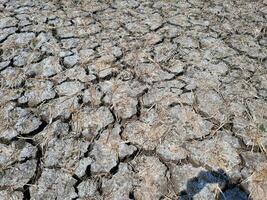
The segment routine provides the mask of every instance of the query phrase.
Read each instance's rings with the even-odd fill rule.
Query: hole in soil
[[[115,174],[118,172],[119,166],[118,168],[119,164],[119,162],[117,165],[110,170],[110,173],[114,175]]]
[[[129,194],[129,199],[134,199],[134,192],[132,190]]]
[[[28,185],[24,185],[23,188],[23,200],[30,200],[31,199],[29,187]]]

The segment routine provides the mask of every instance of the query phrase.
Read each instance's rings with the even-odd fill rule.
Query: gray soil
[[[266,200],[267,193],[267,0],[163,0],[159,1],[129,0],[0,0],[0,200],[176,200],[180,199],[209,200]]]

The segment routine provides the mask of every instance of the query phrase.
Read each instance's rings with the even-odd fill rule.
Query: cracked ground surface
[[[263,200],[267,197],[267,20],[267,0],[245,0],[163,0],[159,1],[133,0],[122,1],[68,0],[0,0],[0,76],[1,80],[0,103],[0,200],[77,200],[109,199],[120,200],[134,199],[139,200],[200,199],[209,200],[217,199],[238,200],[252,199]]]

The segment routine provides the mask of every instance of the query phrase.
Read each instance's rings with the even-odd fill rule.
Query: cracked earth
[[[267,196],[267,0],[208,0],[163,0],[159,1],[133,0],[122,1],[68,0],[0,0],[0,196],[0,200],[106,200],[175,200],[182,199],[211,200],[225,199],[230,200],[243,200],[247,199],[264,200]]]

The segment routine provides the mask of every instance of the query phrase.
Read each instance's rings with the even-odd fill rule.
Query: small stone
[[[95,180],[87,179],[89,180],[84,181],[78,185],[78,193],[80,198],[85,199],[91,198],[93,199],[99,197],[98,194],[99,196],[98,187],[98,182]]]
[[[150,45],[154,45],[158,43],[163,40],[163,37],[161,35],[154,33],[149,33],[146,35],[146,39],[145,37],[146,41],[145,44]]]
[[[64,58],[72,55],[73,54],[72,51],[68,50],[63,50],[65,51],[61,51],[60,50],[59,55],[60,58]]]
[[[133,181],[134,176],[133,172],[128,164],[124,163],[120,163],[120,164],[118,167],[118,172],[114,175],[113,175],[111,179],[104,179],[102,185],[103,194],[104,196],[108,195],[110,199],[129,199],[129,195],[131,191],[132,192],[134,188],[134,179]]]
[[[177,15],[170,18],[169,21],[171,24],[177,25],[183,27],[188,27],[192,24],[190,24],[188,19],[186,15],[179,14],[181,15]]]
[[[121,130],[120,126],[116,125],[115,128],[110,131],[104,131],[96,142],[94,146],[92,151],[90,152],[90,156],[96,160],[92,163],[91,167],[91,171],[95,173],[99,173],[102,172],[107,173],[113,168],[117,165],[119,158],[122,159],[126,157],[131,155],[136,149],[134,146],[130,145],[125,145],[124,141],[121,140],[120,135]]]
[[[113,46],[111,52],[112,50],[112,53],[115,57],[120,58],[121,57],[123,53],[121,49],[122,48],[116,47],[118,46]]]
[[[266,198],[267,194],[266,187],[267,189],[267,175],[266,177],[267,171],[267,163],[265,162],[260,164],[249,178],[249,179],[243,182],[242,184],[248,192],[253,200],[261,200]]]
[[[216,58],[218,59],[222,59],[227,57],[231,57],[237,55],[238,53],[227,45],[226,46],[225,42],[220,39],[216,39],[212,37],[207,37],[205,38],[200,40],[201,45],[205,50],[204,54],[204,58],[208,60],[212,60]]]
[[[65,119],[69,118],[71,114],[74,110],[78,108],[78,98],[74,96],[75,97],[71,97],[63,96],[65,97],[61,97],[52,100],[47,103],[43,104],[40,105],[38,110],[39,110],[40,113],[39,113],[43,120],[44,120],[48,123],[52,122],[53,119],[57,117],[61,117],[64,119]]]
[[[75,170],[75,174],[80,177],[81,177],[85,176],[88,168],[91,164],[92,163],[92,159],[88,157],[84,158],[81,158],[83,159],[79,160],[77,167]]]
[[[6,28],[9,27],[16,26],[17,22],[17,19],[14,17],[2,17],[0,20],[0,29]]]
[[[248,108],[253,119],[252,121],[243,115],[239,116],[238,115],[234,118],[233,123],[233,128],[235,132],[238,132],[238,135],[243,138],[244,143],[248,146],[257,146],[260,148],[266,149],[267,145],[267,140],[266,136],[267,124],[263,119],[267,116],[267,111],[266,102],[260,99],[256,99],[258,100],[249,100],[246,102],[247,108],[245,106],[245,112],[243,113],[246,113]]]
[[[12,67],[8,67],[2,71],[0,73],[2,77],[1,78],[0,83],[2,88],[8,87],[6,88],[16,88],[21,87],[26,78],[25,75],[21,69]]]
[[[124,119],[130,118],[131,117],[137,113],[137,107],[138,101],[134,98],[133,98],[122,92],[115,92],[117,93],[113,95],[112,99],[112,103],[115,109],[116,115],[121,118]]]
[[[217,64],[214,64],[208,63],[204,64],[203,68],[204,67],[210,71],[211,73],[219,75],[224,75],[228,72],[229,68],[228,67],[225,63],[221,62]]]
[[[210,199],[215,200],[217,190],[221,191],[229,180],[227,176],[224,172],[220,170],[216,171],[207,171],[201,167],[196,168],[189,164],[185,164],[187,165],[179,166],[175,165],[171,165],[171,180],[173,184],[174,190],[182,194],[183,199],[193,198],[196,199]],[[184,191],[187,194],[183,195]]]
[[[89,72],[93,74],[100,74],[102,71],[101,77],[102,75],[102,79],[103,78],[112,73],[114,66],[113,67],[115,60],[116,62],[116,57],[112,55],[104,55],[97,59],[90,65],[88,67]],[[105,71],[106,70],[108,71]],[[103,71],[105,72],[102,72]]]
[[[41,32],[37,37],[35,40],[36,43],[34,44],[36,45],[35,48],[39,48],[41,52],[50,55],[50,54],[54,55],[58,55],[60,56],[61,49],[59,44],[57,40],[53,35],[51,32],[47,32],[45,31],[43,32],[39,31]]]
[[[162,70],[159,65],[155,64],[146,63],[139,65],[135,67],[136,72],[139,78],[140,77],[144,82],[151,83],[158,82],[171,79],[174,77],[174,74],[172,74]]]
[[[0,187],[8,187],[16,189],[20,188],[22,189],[24,185],[28,183],[33,176],[34,176],[36,168],[36,160],[29,160],[23,163],[17,163],[12,166],[12,167],[2,170],[2,171],[0,175]]]
[[[83,95],[83,102],[85,103],[89,103],[93,105],[94,106],[99,106],[102,102],[101,103],[102,98],[104,95],[105,94],[101,91],[99,89],[97,86],[93,86],[88,89],[84,90]]]
[[[242,35],[236,34],[232,36],[230,40],[231,44],[234,48],[236,48],[243,52],[245,52],[252,57],[256,57],[260,59],[264,59],[267,55],[267,51],[266,48],[260,46],[254,37],[250,35]]]
[[[248,195],[237,187],[232,188],[234,189],[229,189],[223,192],[220,196],[222,196],[219,198],[224,199],[230,199],[228,200],[232,199],[245,200],[249,200]]]
[[[27,80],[25,84],[25,87],[29,88],[29,89],[25,91],[23,96],[18,99],[19,102],[22,103],[28,103],[28,105],[32,107],[37,105],[41,103],[46,100],[48,100],[54,98],[56,94],[53,88],[54,86],[53,82],[47,81],[31,80]]]
[[[190,36],[180,36],[176,38],[175,37],[174,41],[179,44],[182,48],[198,48],[199,46],[198,41],[193,38]]]
[[[42,123],[39,118],[36,117],[28,111],[24,109],[17,107],[11,113],[10,118],[11,116],[14,120],[15,118],[15,123],[14,127],[19,133],[24,134],[28,134],[35,130],[39,128],[39,127]]]
[[[79,80],[80,82],[87,83],[96,79],[96,77],[95,76],[91,74],[87,75],[85,69],[83,67],[79,66],[74,66],[73,68],[67,69],[65,72],[65,76],[63,77],[66,77],[70,79],[71,80]]]
[[[26,32],[24,33],[18,33],[12,34],[12,35],[8,37],[8,39],[4,41],[2,45],[4,45],[2,46],[8,49],[10,46],[21,47],[27,45],[35,38],[35,34],[31,32],[32,33]]]
[[[119,72],[118,76],[119,80],[126,81],[131,80],[135,77],[133,77],[133,73],[131,71],[127,70],[123,70]]]
[[[241,162],[241,160],[238,153],[234,146],[232,146],[226,139],[226,142],[224,138],[226,134],[225,132],[218,132],[216,137],[212,139],[198,142],[186,145],[186,149],[190,151],[191,153],[191,157],[195,162],[204,164],[210,167],[215,170],[222,169],[227,172],[228,175],[234,180],[240,178],[239,165]],[[231,140],[234,140],[233,136]],[[202,153],[205,152],[205,154]]]
[[[22,162],[27,159],[31,159],[36,157],[37,148],[30,144],[22,141],[15,141],[17,142],[12,142],[12,143],[8,145],[4,144],[0,144],[2,150],[0,153],[0,166],[4,167],[3,168],[7,167],[7,168],[11,166],[8,166],[15,162]]]
[[[99,72],[99,77],[103,79],[111,76],[116,73],[116,70],[112,68],[106,68],[108,69],[104,69]]]
[[[52,139],[51,138],[55,137],[59,138],[69,136],[72,134],[69,131],[69,125],[66,123],[61,122],[61,120],[60,119],[53,122],[47,126],[46,126],[44,130],[37,134],[33,137],[34,142],[43,145],[47,145],[47,142]]]
[[[265,162],[266,160],[264,155],[263,154],[249,151],[247,152],[242,152],[241,155],[245,163],[245,167],[243,168],[241,172],[244,177],[244,178],[248,178],[256,169],[260,164]]]
[[[40,59],[41,53],[37,52],[31,52],[23,51],[19,53],[20,54],[16,56],[12,59],[14,60],[13,62],[14,66],[21,67],[22,67],[31,63],[34,62],[38,61],[39,57]]]
[[[90,156],[93,156],[95,161],[92,163],[91,167],[91,171],[94,173],[108,173],[113,168],[117,165],[118,157],[116,151],[116,146],[114,147],[115,151],[109,148],[105,148],[105,145],[101,144],[96,144],[96,145],[90,154]],[[110,151],[111,150],[113,151]]]
[[[84,85],[78,81],[68,81],[70,82],[66,82],[59,84],[61,85],[56,86],[55,91],[56,89],[57,94],[59,94],[61,96],[72,96],[79,93],[80,91],[84,89]]]
[[[154,84],[152,88],[149,89],[147,93],[145,93],[142,99],[144,106],[149,107],[150,107],[156,104],[159,104],[163,106],[167,106],[172,104],[176,102],[179,96],[182,92],[183,91],[179,89],[185,85],[180,82],[172,81],[168,84],[164,83]]]
[[[163,43],[159,44],[156,46],[155,47],[155,51],[154,49],[155,55],[155,61],[159,63],[161,62],[165,62],[169,60],[172,56],[176,54],[177,48],[177,44],[173,43],[169,43],[169,42],[167,43]]]
[[[193,93],[191,92],[186,92],[188,93],[184,93],[180,95],[179,100],[182,104],[183,103],[190,105],[193,105],[195,102],[195,98]]]
[[[66,39],[63,39],[61,40],[62,46],[64,49],[69,49],[76,48],[78,45],[80,41],[78,38],[70,38]]]
[[[23,192],[17,191],[11,191],[13,192],[6,190],[2,190],[0,191],[0,195],[2,199],[3,200],[23,200]]]
[[[2,130],[1,131],[0,139],[2,140],[6,140],[9,141],[16,137],[19,133],[15,130],[12,128],[8,128],[10,129]]]
[[[82,155],[87,151],[87,147],[89,146],[89,143],[85,142],[81,142],[71,138],[69,139],[58,139],[54,138],[49,141],[46,145],[46,151],[44,155],[43,162],[45,167],[51,167],[60,166],[65,168],[70,171],[75,171],[75,169],[80,165],[79,160]]]
[[[122,134],[122,137],[128,141],[141,147],[146,150],[154,150],[158,144],[159,144],[161,139],[167,131],[168,130],[167,125],[162,124],[158,121],[156,121],[150,124],[144,122],[138,121],[134,121],[127,124]]]
[[[176,135],[176,133],[171,132],[167,134],[157,148],[157,152],[162,159],[166,161],[173,161],[178,162],[184,159],[186,159],[189,154],[189,152],[181,146],[182,144],[181,140],[178,139],[180,138],[175,137]]]
[[[94,137],[98,132],[110,124],[114,122],[114,119],[112,114],[108,108],[106,107],[101,107],[97,109],[91,109],[88,107],[86,107],[72,117],[73,121],[72,122],[72,129],[76,132],[81,132],[83,136],[89,139]]]
[[[160,30],[164,36],[164,37],[172,39],[170,38],[174,38],[181,34],[182,31],[183,30],[175,25],[169,24],[167,24],[163,26]]]
[[[0,70],[2,70],[7,67],[10,63],[10,61],[2,61],[4,62],[0,62]]]
[[[36,147],[28,143],[26,143],[24,147],[21,150],[19,156],[19,160],[22,160],[20,161],[27,159],[34,158],[36,157],[37,149]]]
[[[184,63],[179,60],[174,59],[169,61],[167,66],[166,67],[164,66],[165,69],[173,73],[178,74],[184,71],[185,65],[185,63]]]
[[[145,24],[147,24],[150,28],[153,31],[159,28],[163,23],[163,19],[160,14],[156,13],[148,17],[149,18],[145,20]]]
[[[144,34],[148,32],[149,32],[149,31],[148,27],[144,24],[143,24],[136,22],[131,22],[127,23],[125,27],[126,27],[128,31],[136,34]]]
[[[36,199],[40,199],[40,195],[43,199],[49,199],[68,200],[73,199],[78,197],[77,192],[76,194],[75,189],[73,186],[75,185],[76,181],[71,175],[61,170],[44,168],[42,172],[41,176],[35,184],[35,185],[30,187],[30,190],[31,198]]]
[[[198,175],[200,172],[205,170],[205,169],[201,167],[197,168],[194,167],[190,164],[188,164],[180,166],[172,164],[170,169],[171,173],[171,181],[173,182],[173,186],[174,190],[178,193],[182,191],[186,191],[187,189],[187,182],[198,176]]]
[[[17,27],[12,27],[10,28],[0,29],[0,41],[2,41],[6,39],[7,37],[8,39],[8,36],[15,33],[18,29]],[[6,46],[8,47],[8,43]]]
[[[74,36],[80,37],[78,36],[86,33],[85,30],[81,29],[81,30],[74,29],[76,28],[69,26],[67,27],[63,27],[57,28],[56,32],[58,36],[62,39],[76,37]]]
[[[95,51],[92,49],[82,49],[81,51],[80,49],[79,55],[78,53],[80,59],[80,63],[83,64],[89,63],[91,61],[95,58]]]
[[[65,57],[64,60],[64,65],[69,68],[70,68],[77,64],[79,60],[79,56],[75,54],[75,55]]]
[[[208,115],[220,120],[224,120],[224,113],[222,113],[222,109],[224,105],[223,99],[221,97],[218,93],[212,90],[205,91],[203,90],[199,90],[196,92],[196,96],[198,101],[199,109],[204,112],[208,114]]]
[[[161,197],[167,194],[168,187],[167,186],[167,178],[166,173],[167,169],[165,165],[160,162],[158,158],[145,156],[140,156],[142,157],[138,157],[131,162],[134,167],[134,170],[138,173],[136,174],[137,178],[137,184],[141,187],[137,187],[134,192],[134,195],[135,199],[153,199],[157,200],[161,199]]]
[[[56,57],[51,56],[46,58],[39,63],[33,64],[29,66],[26,72],[26,74],[30,75],[31,76],[45,77],[49,77],[54,75],[62,71],[62,68],[60,64],[59,63],[59,59]]]
[[[118,148],[119,154],[119,158],[123,160],[124,159],[131,155],[138,150],[137,149],[135,146],[126,144],[122,142],[121,143],[119,146],[119,150]]]
[[[204,119],[191,108],[193,107],[186,106],[182,106],[178,105],[173,107],[172,107],[169,112],[170,118],[171,118],[177,121],[174,125],[175,127],[174,129],[176,133],[179,133],[179,137],[181,141],[191,139],[202,138],[209,134],[213,126],[213,124],[209,121]]]

